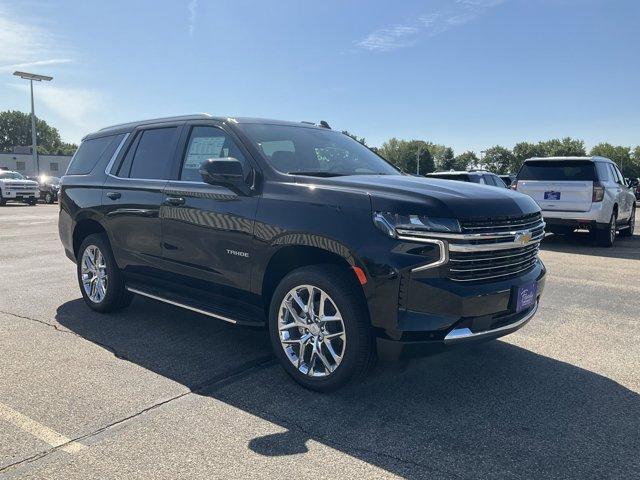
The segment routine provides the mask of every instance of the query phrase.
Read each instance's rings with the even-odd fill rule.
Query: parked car
[[[58,192],[60,187],[60,177],[41,175],[43,176],[38,177],[38,185],[40,194],[39,198],[47,204],[51,204],[57,201]]]
[[[516,180],[517,176],[512,174],[508,174],[510,175],[499,175],[500,178],[503,182],[507,188],[510,188]]]
[[[637,201],[640,201],[640,178],[631,178],[629,181],[629,187],[631,188],[635,195]]]
[[[488,171],[476,170],[471,171],[459,171],[439,172],[435,172],[427,174],[427,177],[444,179],[483,184],[504,188],[507,187],[500,177]]]
[[[4,206],[9,201],[14,201],[27,203],[30,205],[36,205],[38,196],[38,182],[27,180],[23,175],[18,172],[7,170],[0,170],[0,206]]]
[[[267,326],[276,357],[288,374],[305,387],[322,391],[332,390],[365,373],[378,357],[395,358],[416,354],[435,345],[447,346],[501,337],[522,327],[535,314],[545,281],[545,268],[537,254],[545,230],[539,207],[531,198],[507,189],[492,189],[472,184],[461,190],[448,181],[404,175],[386,161],[350,137],[320,126],[283,121],[194,115],[137,122],[107,128],[86,136],[61,182],[59,232],[67,256],[76,263],[79,288],[88,307],[100,312],[111,312],[127,306],[135,293],[238,325]]]
[[[577,229],[589,229],[597,242],[602,246],[609,247],[613,245],[617,232],[624,236],[633,235],[635,224],[635,196],[624,180],[616,164],[607,158],[595,157],[565,157],[533,158],[526,160],[518,173],[516,187],[519,192],[529,195],[540,205],[548,229],[553,232],[563,234],[570,233]]]

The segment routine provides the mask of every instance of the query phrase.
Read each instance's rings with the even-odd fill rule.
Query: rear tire
[[[54,202],[54,198],[52,193],[51,192],[47,192],[45,195],[45,196],[44,200],[46,204],[53,204]]]
[[[35,206],[37,203],[37,199],[31,199],[27,201],[28,205],[31,206]]]
[[[77,274],[79,286],[85,303],[93,310],[105,313],[119,310],[128,306],[133,298],[133,294],[126,289],[123,275],[116,263],[108,240],[104,234],[92,234],[85,238],[78,251],[77,258]]]
[[[369,320],[367,308],[359,286],[348,270],[334,265],[315,265],[296,269],[287,275],[277,287],[272,298],[269,315],[269,330],[274,353],[287,374],[303,387],[320,392],[330,392],[342,387],[351,381],[364,376],[373,366],[376,358],[375,341]],[[282,327],[296,324],[288,328]]]
[[[594,231],[594,238],[597,245],[608,248],[613,246],[617,230],[616,226],[617,218],[617,213],[615,210],[612,214],[610,221],[607,227],[603,229],[599,229]]]
[[[632,236],[634,233],[635,229],[636,213],[636,209],[634,208],[633,207],[632,212],[627,226],[628,227],[623,230],[620,231],[620,235],[625,237]]]

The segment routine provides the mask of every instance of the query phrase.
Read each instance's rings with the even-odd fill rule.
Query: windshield
[[[541,161],[529,161],[524,164],[517,176],[518,180],[534,180],[557,181],[592,181],[596,179],[594,165],[592,161],[580,161],[566,160],[554,161],[545,160]]]
[[[256,124],[239,124],[241,128],[258,148],[263,152],[271,166],[282,173],[315,176],[369,175],[400,175],[399,171],[363,145],[344,134],[335,131],[299,126]]]
[[[20,173],[14,172],[0,172],[0,179],[25,180],[24,179],[24,178]]]

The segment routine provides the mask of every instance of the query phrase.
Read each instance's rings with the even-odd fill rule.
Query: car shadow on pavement
[[[638,478],[640,442],[640,396],[606,377],[501,341],[457,349],[405,363],[379,365],[368,378],[332,394],[319,394],[302,389],[292,382],[272,360],[266,331],[236,327],[138,297],[127,311],[107,316],[91,312],[80,299],[59,306],[56,320],[71,332],[112,351],[118,356],[186,386],[197,394],[212,397],[273,424],[283,431],[253,438],[246,448],[264,456],[285,456],[306,453],[315,441],[402,477],[472,478]]]
[[[634,260],[640,260],[640,235],[636,234],[630,237],[623,237],[618,235],[613,246],[610,248],[600,247],[594,244],[593,240],[589,233],[585,231],[578,231],[568,235],[563,235],[551,234],[546,236],[541,244],[541,250],[575,254]]]

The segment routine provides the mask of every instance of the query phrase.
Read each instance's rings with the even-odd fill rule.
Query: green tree
[[[421,140],[400,140],[394,137],[385,142],[379,150],[378,154],[404,171],[408,173],[416,173],[418,155],[420,155],[420,175],[435,171],[435,163],[429,149],[430,144]]]
[[[466,170],[475,166],[479,165],[479,160],[475,153],[471,151],[467,151],[455,157],[453,166],[451,167],[455,170]]]
[[[439,162],[436,162],[437,166],[442,170],[447,170],[456,169],[456,161],[453,150],[449,147],[446,147],[443,153],[442,157]]]
[[[585,156],[586,152],[584,146],[584,142],[581,140],[573,139],[569,137],[566,137],[562,139],[554,139],[539,143],[538,145],[544,150],[544,156]]]
[[[632,170],[631,157],[631,147],[615,146],[608,143],[599,143],[591,149],[590,154],[594,156],[600,156],[608,158],[617,164],[624,176],[628,176]]]
[[[364,137],[358,137],[357,135],[353,134],[346,130],[342,130],[344,131],[340,132],[348,136],[362,144],[366,146],[367,145],[366,140]]]
[[[521,142],[516,144],[513,148],[513,153],[515,162],[512,168],[511,173],[517,172],[524,161],[525,160],[534,157],[546,157],[546,152],[544,148],[541,143],[535,144],[527,142]]]
[[[19,111],[8,111],[0,112],[0,151],[9,152],[13,146],[30,146],[32,143],[31,132],[31,120],[30,115]],[[43,120],[36,118],[36,136],[39,154],[71,154],[76,150],[77,146],[72,144],[65,143],[61,141],[60,135],[57,129],[49,125]]]
[[[636,178],[640,178],[640,146],[636,146],[632,153],[630,160],[630,166],[628,171],[629,173],[629,177]]]
[[[515,163],[515,158],[513,153],[508,149],[498,145],[486,150],[481,163],[481,167],[497,174],[508,174]]]

